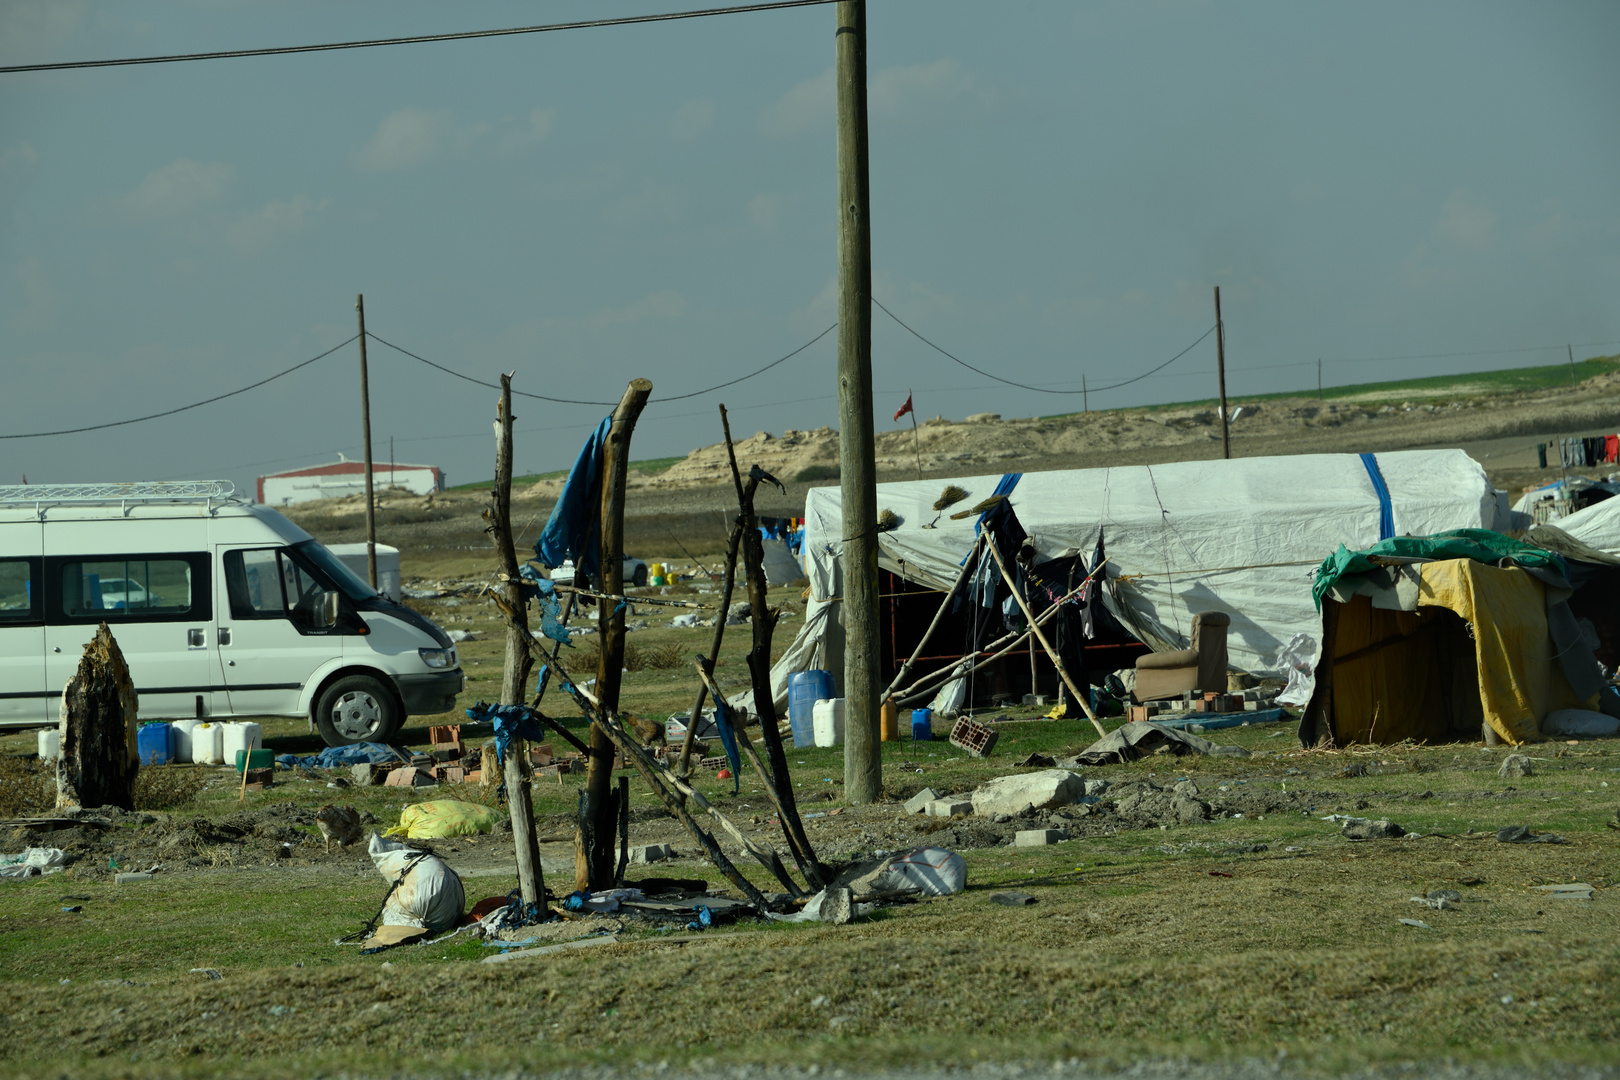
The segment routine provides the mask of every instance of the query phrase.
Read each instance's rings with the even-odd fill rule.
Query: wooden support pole
[[[843,592],[845,732],[845,798],[852,804],[870,803],[881,797],[879,587],[875,452],[871,356],[871,254],[867,104],[867,29],[865,0],[842,0],[836,5],[835,74],[837,113],[838,237],[838,382]]]
[[[708,658],[711,668],[717,662],[722,645],[734,587],[736,565],[741,536],[742,525],[740,519],[733,526],[729,540],[724,570],[721,604],[717,615]],[[708,687],[700,682],[682,745],[676,774],[684,779],[690,775],[690,759]],[[724,405],[721,409],[724,418]]]
[[[629,778],[621,775],[618,779],[617,796],[619,835],[618,861],[614,877],[615,887],[622,887],[629,857]]]
[[[914,432],[914,448],[916,456],[917,474],[918,481],[922,480],[922,470],[920,456],[920,433],[917,420],[916,410],[913,404],[910,410],[910,417]],[[908,387],[908,404],[913,402],[912,392]]]
[[[1214,293],[1218,363],[1218,383],[1219,387],[1223,458],[1230,459],[1229,417],[1225,379],[1224,356],[1224,329],[1221,315],[1220,292],[1219,286],[1214,286]]]
[[[528,636],[526,606],[510,523],[510,498],[513,456],[513,416],[511,404],[511,375],[502,373],[496,425],[496,474],[490,509],[485,513],[500,569],[505,599],[509,612],[500,702],[504,705],[521,704],[525,699],[524,690],[533,661],[527,645]],[[546,911],[543,871],[533,816],[532,794],[523,765],[524,740],[512,739],[502,763],[522,901],[537,908],[543,916]]]
[[[603,447],[601,519],[598,579],[600,593],[623,594],[623,522],[625,491],[631,435],[653,387],[648,379],[632,379],[612,415],[609,433]],[[615,755],[610,739],[593,724],[583,812],[592,818],[592,836],[593,842],[584,853],[585,865],[576,865],[576,890],[608,888],[613,876],[613,844],[614,826],[609,799]],[[604,714],[617,711],[623,668],[625,627],[624,602],[602,600],[598,602],[599,663],[595,693]]]
[[[1011,593],[1024,615],[1030,632],[1043,648],[1063,681],[1101,737],[1107,734],[1086,699],[1085,695],[1067,671],[1057,652],[1048,641],[1004,563],[995,542],[992,538],[985,545],[995,561]]]
[[[365,514],[368,571],[370,584],[374,589],[378,587],[378,577],[376,551],[375,509],[371,426],[369,407],[369,389],[367,355],[367,341],[362,293],[356,300],[360,369],[360,380],[366,503]]]
[[[933,618],[910,657],[905,661],[883,694],[885,700],[893,696],[897,688],[912,669],[936,629],[940,624],[949,606],[964,583],[971,575],[980,557],[980,547],[985,540],[982,532],[976,539],[951,586],[946,592]]]

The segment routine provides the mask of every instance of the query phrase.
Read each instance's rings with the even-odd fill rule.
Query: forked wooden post
[[[1025,618],[1030,632],[1044,649],[1065,684],[1097,731],[1100,736],[1105,736],[1106,732],[1087,701],[1085,696],[1067,671],[1057,652],[1049,642],[1007,569],[993,538],[984,545],[993,557],[1002,576]]]

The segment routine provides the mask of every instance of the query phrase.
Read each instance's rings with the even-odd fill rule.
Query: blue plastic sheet
[[[716,713],[716,724],[730,767],[734,784],[734,793],[740,790],[740,765],[739,750],[730,709],[724,700],[718,698],[714,701]]]
[[[316,755],[302,756],[287,754],[276,756],[276,762],[286,768],[298,767],[332,769],[364,763],[379,763],[400,762],[400,755],[385,744],[370,742],[363,742],[328,748]]]
[[[571,633],[562,621],[560,598],[552,581],[543,577],[530,565],[526,564],[520,571],[526,594],[535,597],[541,616],[541,629],[544,636],[551,640],[571,646]]]
[[[545,737],[545,731],[533,709],[525,705],[490,705],[480,701],[465,710],[467,717],[476,722],[491,722],[494,728],[498,765],[504,767],[504,758],[511,740],[515,737],[541,742]]]

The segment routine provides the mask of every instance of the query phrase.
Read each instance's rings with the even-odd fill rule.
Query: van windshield
[[[294,545],[289,549],[325,576],[343,593],[350,599],[357,601],[365,600],[377,595],[378,591],[357,575],[318,541],[309,540]]]

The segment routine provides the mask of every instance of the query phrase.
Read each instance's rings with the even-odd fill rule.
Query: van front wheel
[[[329,686],[322,695],[316,710],[316,722],[324,742],[333,747],[371,741],[385,741],[397,731],[402,720],[399,707],[388,687],[372,676],[354,675],[339,679]]]

